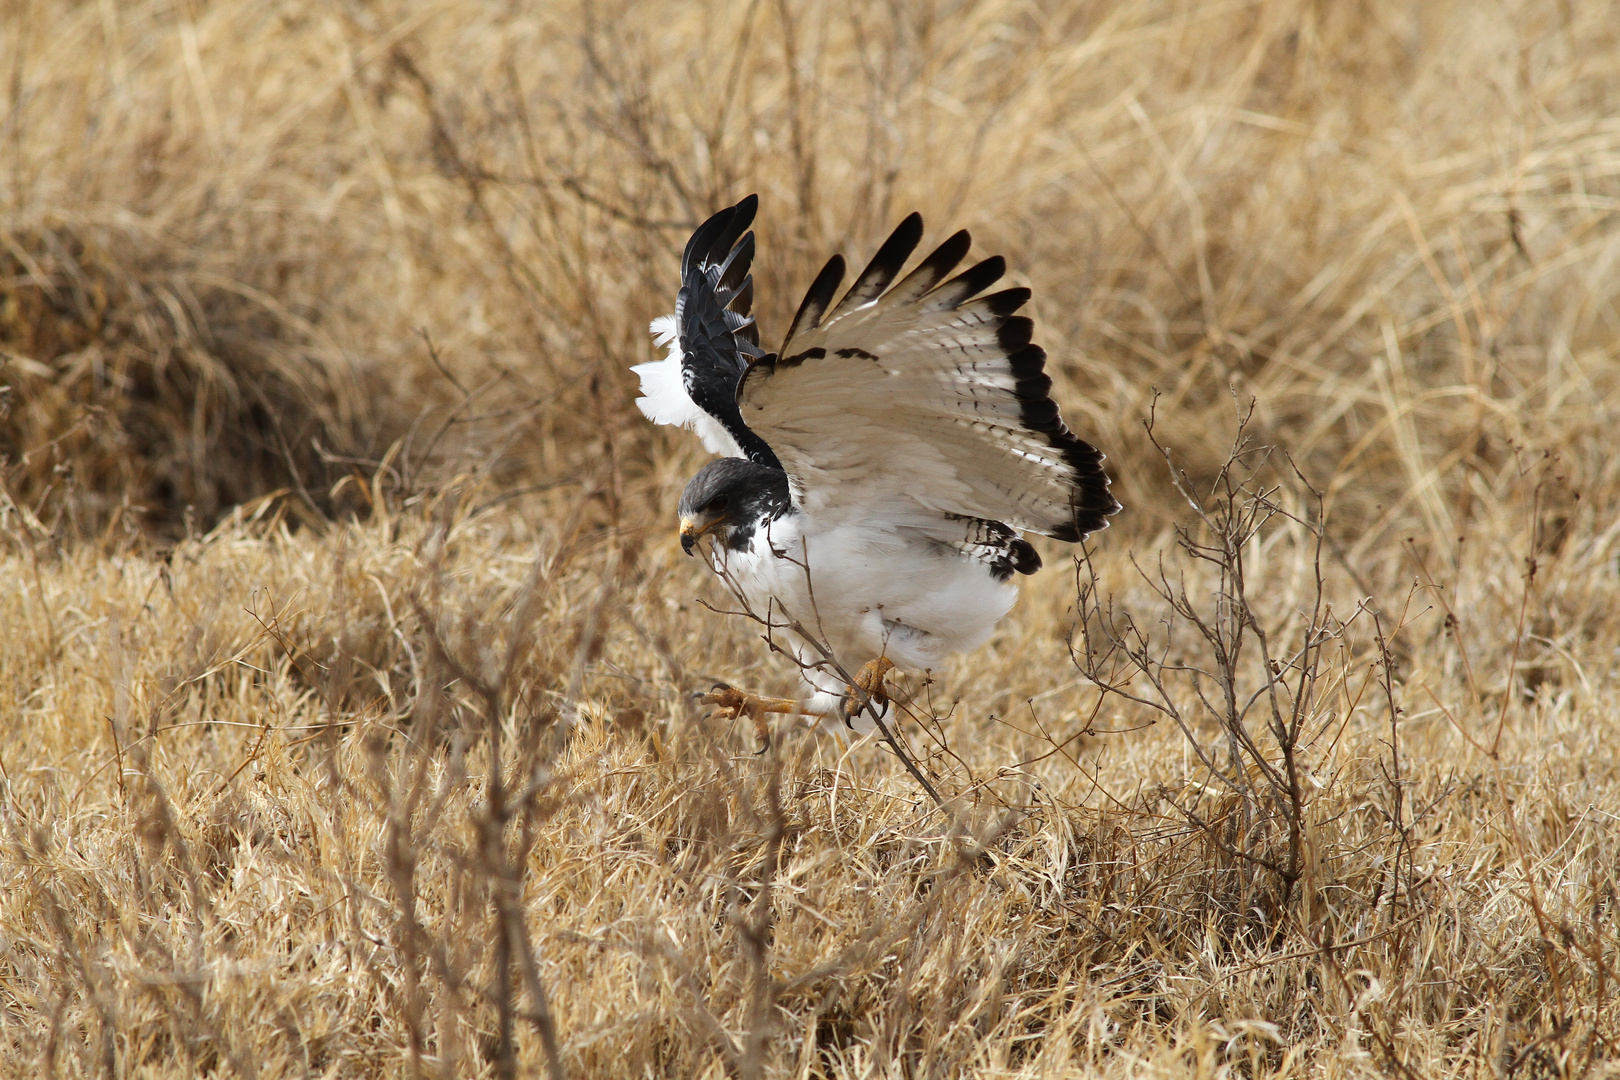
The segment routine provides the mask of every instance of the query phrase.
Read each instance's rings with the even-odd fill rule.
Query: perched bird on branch
[[[1076,543],[1118,511],[1098,450],[1072,433],[1061,418],[1030,319],[1015,314],[1031,297],[1026,287],[985,293],[1006,272],[1003,258],[993,256],[951,276],[971,249],[969,233],[957,231],[901,278],[900,274],[922,239],[923,222],[916,213],[902,221],[841,298],[845,261],[835,254],[812,283],[778,351],[764,351],[752,315],[755,195],[704,221],[685,247],[675,313],[651,324],[668,357],[636,366],[643,396],[636,403],[650,420],[692,429],[718,458],[691,478],[679,503],[681,544],[689,555],[706,537],[712,565],[744,605],[799,662],[807,694],[803,701],[767,699],[720,686],[707,700],[753,718],[764,736],[764,712],[801,712],[851,721],[868,700],[881,717],[887,668],[934,669],[948,655],[983,643],[1016,600],[1015,574],[1034,574],[1042,564],[1024,531]]]

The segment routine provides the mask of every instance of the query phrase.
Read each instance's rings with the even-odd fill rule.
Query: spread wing
[[[742,422],[769,445],[788,473],[796,498],[808,513],[874,515],[909,505],[954,519],[997,523],[1073,542],[1105,525],[1118,509],[1098,451],[1069,431],[1050,395],[1044,350],[1031,343],[1033,322],[1014,313],[1029,300],[1029,289],[1014,288],[983,295],[1004,274],[1004,260],[993,256],[946,280],[966,256],[972,241],[965,230],[950,237],[894,286],[890,287],[923,236],[922,219],[914,213],[894,231],[849,290],[834,304],[845,267],[835,255],[811,286],[779,354],[760,357],[746,370],[737,396]]]
[[[712,216],[696,230],[686,245],[682,261],[682,282],[674,313],[652,323],[656,344],[669,347],[668,357],[632,368],[640,377],[642,393],[636,404],[653,422],[678,425],[696,431],[709,451],[727,456],[746,456],[758,462],[780,467],[769,447],[743,424],[736,402],[737,388],[749,362],[762,354],[751,310],[753,283],[749,272],[754,251],[754,234],[747,231],[757,211],[758,199],[752,195]]]

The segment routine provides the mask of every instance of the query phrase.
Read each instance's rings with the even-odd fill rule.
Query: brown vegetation
[[[17,2],[0,27],[0,1071],[7,1075],[514,1076],[1615,1075],[1620,1069],[1620,680],[1620,73],[1620,20],[1603,4],[981,3],[848,8],[801,3],[523,5]],[[744,623],[702,609],[719,594],[674,542],[672,506],[698,450],[636,414],[628,366],[649,356],[647,321],[669,307],[679,245],[708,211],[760,191],[758,294],[769,339],[830,249],[861,256],[909,209],[1009,257],[1033,301],[1070,424],[1107,450],[1125,512],[1074,561],[1056,545],[991,644],[912,685],[908,741],[947,805],[938,811],[884,748],[788,730],[758,756],[750,727],[705,717],[690,697],[716,679],[780,693],[793,677]]]

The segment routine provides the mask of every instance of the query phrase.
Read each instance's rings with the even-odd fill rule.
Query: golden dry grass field
[[[1600,0],[1405,3],[1302,0],[995,0],[837,7],[798,0],[476,4],[269,0],[5,0],[0,29],[0,1076],[932,1077],[1191,1076],[1607,1077],[1620,1069],[1620,10]],[[769,649],[675,541],[674,504],[701,451],[638,415],[630,366],[653,355],[646,324],[672,306],[680,246],[703,216],[753,190],[762,196],[757,291],[769,343],[828,253],[863,260],[906,211],[921,210],[933,239],[964,226],[1036,293],[1032,308],[1069,423],[1106,451],[1124,511],[1082,554],[1043,541],[1046,564],[990,644],[910,687],[904,736],[945,803],[937,809],[886,747],[783,726],[762,754],[748,725],[707,715],[692,699],[717,679],[780,694],[796,673]]]

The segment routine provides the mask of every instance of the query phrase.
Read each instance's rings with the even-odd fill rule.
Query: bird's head
[[[720,544],[729,544],[735,532],[741,528],[751,535],[751,526],[768,513],[787,506],[787,482],[783,471],[742,458],[721,458],[709,463],[688,482],[679,504],[681,545],[689,556],[700,537],[713,534]]]

